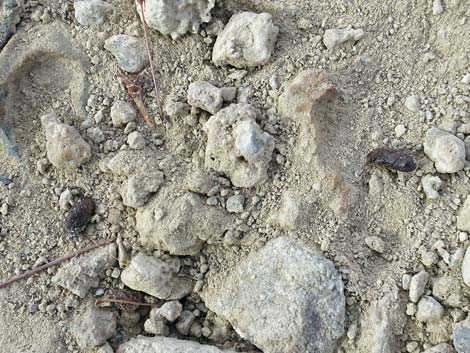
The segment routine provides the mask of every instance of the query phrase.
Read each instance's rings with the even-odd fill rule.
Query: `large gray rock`
[[[470,195],[468,195],[464,204],[458,214],[457,219],[457,226],[459,230],[470,232]]]
[[[1,50],[10,38],[16,31],[16,25],[20,22],[24,4],[24,0],[2,0],[0,3],[0,48]]]
[[[441,173],[455,173],[463,169],[465,164],[466,152],[464,142],[457,137],[450,133],[436,128],[432,128],[427,131],[423,145],[425,154],[435,163],[436,170]]]
[[[115,336],[116,334],[117,319],[118,313],[100,309],[90,305],[83,314],[74,318],[71,324],[71,332],[80,348],[84,350],[90,349],[104,344],[109,339]]]
[[[58,270],[57,274],[52,278],[52,282],[67,289],[79,297],[84,298],[90,289],[98,286],[101,279],[104,275],[106,270],[113,267],[115,265],[116,251],[116,244],[111,244],[108,246],[97,249],[85,255],[73,259]]]
[[[316,251],[311,249],[303,242],[285,237],[280,237],[269,242],[260,250],[251,254],[221,283],[216,283],[217,288],[208,287],[202,294],[207,307],[230,322],[241,337],[253,343],[265,353],[292,353],[296,352],[311,353],[332,353],[335,349],[337,340],[344,332],[345,308],[345,300],[343,292],[343,283],[333,264]]]
[[[74,0],[75,19],[82,25],[98,25],[103,24],[108,17],[114,14],[115,10],[114,6],[102,0]]]
[[[88,161],[91,157],[91,147],[80,135],[78,131],[73,127],[59,122],[54,113],[49,113],[41,117],[41,121],[46,137],[46,142],[47,156],[52,165],[59,169],[73,167],[77,167]]]
[[[454,325],[453,332],[453,344],[458,353],[470,353],[470,315],[466,319]]]
[[[273,23],[271,14],[265,13],[258,14],[251,12],[243,12],[232,16],[222,33],[218,36],[213,49],[212,60],[217,65],[231,65],[240,68],[257,66],[262,65],[268,62],[274,49],[279,30]]]
[[[115,35],[106,40],[104,46],[105,49],[111,52],[116,59],[119,66],[122,70],[132,73],[140,72],[145,66],[149,64],[147,53],[144,41],[142,39],[127,35],[119,34],[121,35]]]
[[[172,338],[159,336],[153,337],[146,337],[140,336],[130,340],[124,344],[120,345],[116,353],[191,353],[236,353],[231,350],[221,350],[214,346],[206,345],[202,345],[196,342],[176,339],[177,338]]]
[[[136,215],[136,227],[139,233],[142,244],[149,250],[157,249],[167,251],[171,254],[178,255],[197,255],[205,241],[213,237],[220,237],[227,231],[230,224],[230,219],[222,209],[206,205],[203,198],[193,193],[186,193],[174,199],[169,204],[168,199],[175,197],[171,194],[171,189],[162,189],[157,196],[144,207],[140,208]]]
[[[262,130],[256,122],[258,112],[248,104],[233,104],[221,110],[207,121],[203,127],[207,134],[207,143],[205,155],[205,166],[216,171],[226,173],[230,178],[233,184],[238,187],[252,187],[266,181],[268,177],[267,171],[274,147],[274,140],[272,136]]]
[[[440,303],[433,298],[425,295],[419,301],[417,305],[416,320],[423,322],[428,322],[437,321],[441,319],[444,314],[444,309]]]
[[[210,12],[215,5],[215,0],[146,0],[144,3],[144,10],[145,16],[148,26],[159,31],[161,34],[170,35],[174,39],[188,32],[197,33],[201,23],[209,22],[211,18]],[[142,19],[141,9],[141,5],[136,2],[137,10]]]
[[[179,268],[174,268],[171,263],[166,262],[160,259],[140,253],[131,260],[131,262],[128,267],[124,269],[121,275],[121,279],[124,284],[130,288],[135,290],[144,292],[160,299],[180,299],[191,293],[193,286],[193,282],[191,278],[179,274]]]

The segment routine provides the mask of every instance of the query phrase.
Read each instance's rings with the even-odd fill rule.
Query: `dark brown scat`
[[[381,147],[373,150],[369,152],[366,158],[368,163],[387,168],[391,170],[403,172],[411,172],[415,170],[417,166],[414,156],[405,150],[401,149],[394,149],[385,147]]]
[[[95,208],[95,204],[92,198],[86,196],[80,198],[72,208],[67,215],[65,221],[65,230],[69,233],[73,235],[79,234],[84,231],[90,221],[93,214]]]

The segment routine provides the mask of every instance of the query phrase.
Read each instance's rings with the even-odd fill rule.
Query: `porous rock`
[[[429,175],[424,175],[421,181],[423,188],[423,190],[425,194],[427,199],[435,199],[439,198],[439,194],[438,190],[441,188],[442,184],[443,184],[442,179],[437,176],[431,175],[427,174]]]
[[[121,190],[121,195],[123,200],[123,204],[130,207],[137,208],[141,207],[147,202],[150,195],[158,191],[164,180],[164,174],[159,171],[148,171],[141,171],[129,177],[127,181],[124,181]]]
[[[116,245],[112,244],[105,247],[97,249],[85,255],[73,259],[58,270],[57,274],[52,278],[52,282],[67,289],[79,297],[84,298],[90,289],[98,286],[101,279],[104,275],[106,270],[113,267],[115,265],[116,251]]]
[[[192,279],[188,277],[179,275],[175,268],[168,263],[160,259],[140,253],[131,259],[131,262],[128,267],[124,269],[121,275],[121,279],[124,284],[130,288],[135,290],[144,292],[160,299],[179,299],[184,297],[191,292],[193,285]]]
[[[441,173],[456,173],[464,168],[466,155],[465,146],[464,142],[452,134],[436,128],[432,128],[427,131],[423,145],[425,154],[435,163],[436,170]]]
[[[333,48],[342,44],[348,41],[357,41],[364,37],[364,31],[361,29],[354,29],[349,27],[347,28],[339,28],[329,29],[325,30],[323,37],[323,42],[328,49],[333,49]]]
[[[175,196],[170,196],[171,190],[167,189],[163,190],[156,197],[144,207],[139,209],[136,215],[136,227],[139,233],[143,246],[149,250],[160,249],[175,255],[196,255],[200,250],[205,241],[214,236],[221,236],[227,229],[229,219],[222,210],[215,207],[211,207],[206,205],[202,197],[192,193],[186,193],[178,197],[170,203],[167,200]]]
[[[215,86],[208,82],[203,81],[199,81],[190,84],[188,90],[188,103],[192,106],[202,109],[211,113],[215,114],[221,109],[223,102],[223,98],[221,89]]]
[[[285,237],[280,237],[269,242],[260,250],[251,254],[230,274],[216,288],[208,287],[202,294],[207,307],[218,315],[229,321],[241,337],[253,343],[265,353],[281,352],[286,353],[300,352],[311,353],[332,353],[336,347],[336,340],[344,333],[345,301],[343,290],[343,283],[333,264],[317,252],[309,248],[303,242]]]
[[[74,0],[75,19],[82,25],[98,25],[103,24],[108,17],[112,15],[115,11],[114,6],[102,0]]]
[[[465,202],[464,203],[458,214],[457,219],[457,226],[459,230],[470,232],[470,195],[468,195]]]
[[[46,137],[46,142],[47,156],[49,160],[55,167],[60,169],[72,167],[77,167],[88,161],[91,157],[91,147],[80,135],[78,131],[73,127],[59,122],[56,116],[52,113],[41,116],[41,121]]]
[[[142,39],[127,35],[119,34],[121,35],[114,35],[105,41],[104,48],[112,53],[112,54],[116,59],[119,66],[122,70],[132,73],[140,72],[149,63],[145,45]]]
[[[116,334],[117,319],[118,313],[97,308],[91,305],[89,305],[85,312],[81,315],[77,316],[72,322],[71,327],[71,332],[79,346],[84,350],[93,348],[102,345],[109,339],[115,336]]]
[[[233,184],[238,187],[252,187],[265,182],[268,177],[267,173],[268,165],[271,160],[274,147],[274,140],[272,136],[262,130],[256,122],[258,111],[248,104],[232,104],[211,117],[204,125],[204,129],[207,134],[207,144],[205,154],[205,166],[216,171],[225,173],[229,176]]]
[[[170,35],[174,40],[188,32],[195,33],[199,31],[200,24],[208,22],[212,19],[210,12],[215,5],[215,0],[145,0],[144,7],[145,18],[149,27],[158,30],[161,34]],[[142,19],[141,6],[136,0],[137,10]]]
[[[470,353],[470,314],[465,320],[461,321],[454,325],[453,332],[452,337],[453,335],[453,344],[455,348],[458,353]]]
[[[235,353],[235,351],[229,350],[221,350],[215,346],[203,345],[193,341],[181,340],[174,338],[158,336],[154,337],[150,337],[138,336],[137,338],[133,338],[127,342],[119,346],[116,353],[135,353],[139,352],[152,353],[166,353],[170,352],[175,353]]]
[[[212,59],[216,65],[231,65],[240,68],[257,66],[262,65],[268,62],[274,49],[278,34],[279,28],[273,24],[271,15],[267,13],[262,13],[258,14],[251,12],[243,12],[232,16],[222,33],[218,36],[213,48]]]
[[[2,0],[0,3],[0,48],[1,50],[10,38],[16,31],[16,25],[20,22],[24,4],[24,0]]]

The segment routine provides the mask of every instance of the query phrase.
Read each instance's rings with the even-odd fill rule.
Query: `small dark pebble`
[[[81,197],[76,203],[69,212],[66,217],[65,222],[65,229],[69,234],[75,235],[80,233],[84,231],[90,221],[93,214],[95,208],[95,204],[92,198],[88,197]]]
[[[414,171],[417,167],[414,157],[408,152],[404,150],[400,149],[393,149],[385,147],[381,147],[373,150],[367,154],[367,162],[375,165],[384,167],[388,169],[403,172],[410,172]]]
[[[0,176],[0,181],[3,185],[7,186],[12,183],[12,180],[9,178],[4,176]]]

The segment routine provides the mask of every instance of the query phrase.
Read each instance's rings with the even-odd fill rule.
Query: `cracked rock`
[[[459,230],[470,232],[470,195],[468,195],[465,202],[464,203],[458,214],[457,219],[457,226]]]

